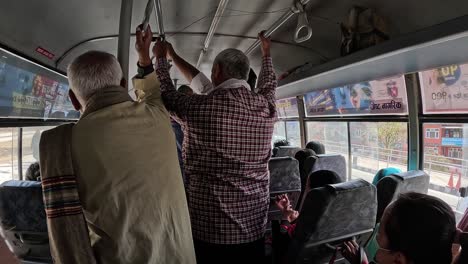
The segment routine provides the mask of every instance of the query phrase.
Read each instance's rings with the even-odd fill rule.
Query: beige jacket
[[[134,86],[144,97],[142,102],[133,102],[123,87],[111,87],[93,96],[90,100],[80,120],[73,128],[72,145],[73,161],[77,178],[79,192],[90,231],[91,241],[98,263],[172,263],[196,263],[195,258],[190,221],[176,149],[175,137],[170,124],[169,116],[162,103],[156,74],[152,73],[144,79],[133,79]]]

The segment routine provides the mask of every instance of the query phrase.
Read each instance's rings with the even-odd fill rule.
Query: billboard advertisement
[[[29,118],[50,119],[48,118],[67,119],[77,119],[77,114],[68,98],[68,92],[69,88],[67,84],[56,80],[50,77],[35,73],[32,69],[39,66],[34,65],[23,68],[15,65],[20,61],[24,66],[24,62],[8,53],[3,53],[0,49],[0,117]]]
[[[423,112],[426,114],[442,114],[465,113],[468,111],[468,64],[462,65],[452,65],[421,72],[419,74],[421,86],[421,92],[423,104]]]
[[[294,117],[299,117],[298,109],[298,105],[297,98],[293,97],[294,98],[289,98],[278,100],[276,102],[277,113],[279,118]]]
[[[379,114],[388,115],[403,114],[407,113],[406,85],[405,84],[404,76],[395,76],[395,77],[343,86],[325,90],[316,91],[309,93],[304,96],[306,112],[306,116],[341,115],[366,115]]]

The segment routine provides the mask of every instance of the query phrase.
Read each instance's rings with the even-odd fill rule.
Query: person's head
[[[290,146],[290,142],[288,140],[284,139],[279,139],[281,140],[276,140],[273,144],[273,146],[274,148],[284,146]]]
[[[384,168],[378,171],[375,175],[372,182],[372,183],[375,187],[379,181],[383,178],[390,175],[403,172],[401,170],[397,168],[390,167],[388,168]]]
[[[217,55],[213,63],[211,77],[212,83],[216,86],[231,78],[243,80],[247,81],[250,69],[250,65],[249,60],[245,54],[241,51],[236,49],[229,48],[224,50]]]
[[[321,143],[317,141],[309,141],[311,142],[307,143],[306,148],[314,150],[316,154],[325,154],[325,146]]]
[[[87,101],[94,94],[99,91],[112,86],[118,86],[125,83],[120,65],[115,56],[105,52],[95,51],[89,51],[76,58],[68,67],[67,71],[71,88],[70,91],[70,98],[76,110],[84,111]]]
[[[297,151],[295,155],[295,159],[299,161],[300,165],[301,163],[301,162],[305,161],[305,160],[307,157],[316,155],[316,154],[313,150],[309,149],[302,149],[298,151]]]
[[[26,180],[31,181],[37,181],[40,176],[40,167],[38,162],[35,162],[30,165],[26,171],[25,178]]]
[[[250,69],[247,82],[248,82],[249,86],[250,86],[252,91],[254,91],[256,87],[257,80],[257,76],[253,69],[251,67]]]
[[[452,246],[456,233],[456,227],[455,216],[450,206],[446,203],[438,198],[423,194],[415,193],[407,193],[401,195],[396,201],[388,206],[385,211],[381,222],[377,239],[379,246],[375,259],[380,264],[394,263],[405,264],[424,264],[429,263],[446,264],[450,264],[452,260]]]
[[[307,182],[307,186],[309,190],[326,186],[326,185],[333,184],[341,183],[342,181],[341,179],[335,172],[327,170],[320,170],[314,172],[309,175]]]
[[[194,92],[193,91],[188,85],[181,85],[178,89],[178,91],[187,95],[193,95]]]

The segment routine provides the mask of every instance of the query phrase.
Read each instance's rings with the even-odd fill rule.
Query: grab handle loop
[[[312,35],[312,28],[309,24],[308,17],[307,19],[307,14],[304,10],[304,7],[300,1],[299,0],[296,4],[295,13],[298,13],[298,23],[295,32],[294,39],[296,43],[300,43],[306,41],[310,39]],[[307,34],[302,37],[300,37],[300,32],[305,30],[303,29],[307,30]]]

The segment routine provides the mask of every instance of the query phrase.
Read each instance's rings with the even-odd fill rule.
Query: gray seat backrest
[[[307,259],[311,260],[310,263],[325,263],[322,261],[328,261],[330,256],[334,251],[325,245],[336,245],[347,239],[357,236],[369,236],[372,232],[374,228],[377,209],[377,199],[376,188],[371,184],[361,179],[345,182],[314,189],[309,192],[304,200],[304,204],[300,213],[294,235],[289,249],[288,258],[293,263],[302,263],[302,260]]]
[[[45,212],[42,195],[42,188],[40,182],[21,181],[9,181],[0,185],[0,228],[3,238],[9,247],[18,258],[23,261],[31,261],[41,263],[52,263],[50,252],[47,230],[47,225]]]
[[[340,177],[343,182],[347,180],[347,170],[346,161],[343,155],[336,154],[321,154],[316,156],[316,160],[307,160],[305,166],[305,170],[308,170],[308,175],[316,171],[323,170],[327,170],[335,172]]]
[[[415,170],[391,175],[383,178],[377,183],[378,205],[377,218],[377,222],[380,222],[380,220],[386,207],[393,201],[398,198],[399,194],[409,192],[415,192],[420,193],[427,194],[429,187],[429,183],[430,179],[428,175],[423,171],[419,170]]]
[[[270,180],[270,198],[269,219],[272,220],[281,219],[281,214],[274,204],[274,199],[277,195],[282,194],[288,194],[289,197],[293,206],[293,207],[297,204],[301,190],[301,184],[298,161],[291,157],[281,157],[277,158],[271,158],[269,162]]]
[[[280,147],[276,147],[275,157],[295,157],[295,154],[300,150],[302,150],[298,147],[288,146],[278,146]]]

